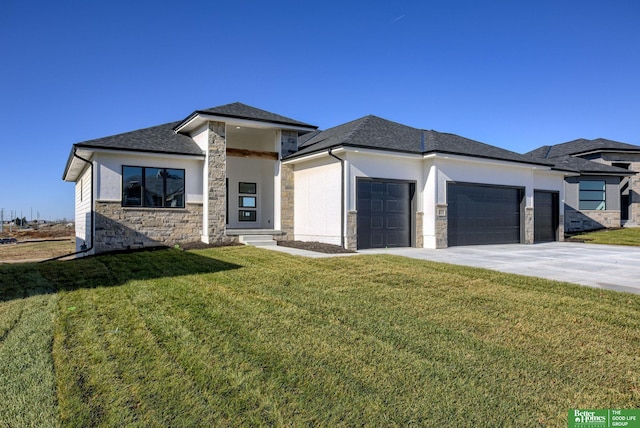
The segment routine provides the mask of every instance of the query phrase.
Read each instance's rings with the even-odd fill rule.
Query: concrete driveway
[[[640,247],[631,247],[575,243],[556,242],[531,245],[497,245],[454,247],[437,250],[410,248],[359,250],[359,254],[393,254],[412,258],[485,268],[505,272],[569,282],[593,287],[640,294]]]

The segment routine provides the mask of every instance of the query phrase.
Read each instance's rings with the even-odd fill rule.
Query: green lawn
[[[575,238],[582,239],[589,243],[615,245],[640,246],[640,227],[634,228],[625,228],[613,230],[603,230],[592,232],[584,233],[580,235],[576,235]]]
[[[569,408],[640,408],[640,296],[606,291],[489,271],[381,255],[323,259],[306,259],[249,247],[229,247],[186,252],[173,250],[101,256],[74,261],[0,266],[0,426],[400,426],[565,426]]]

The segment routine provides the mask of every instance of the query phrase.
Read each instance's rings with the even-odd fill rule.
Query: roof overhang
[[[205,160],[205,153],[199,155],[195,154],[174,153],[164,152],[155,152],[135,150],[119,149],[109,149],[97,147],[74,145],[70,153],[63,175],[62,180],[69,182],[75,182],[86,168],[88,164],[83,160],[92,161],[96,153],[101,153],[125,155],[151,156],[162,158],[181,159],[198,159]]]
[[[498,159],[491,157],[487,157],[471,155],[463,155],[455,153],[448,153],[439,151],[435,152],[425,153],[422,157],[425,159],[448,159],[469,162],[491,164],[495,164],[513,167],[531,169],[541,171],[555,171],[553,165],[534,162],[521,162],[503,159]]]
[[[339,146],[327,147],[299,156],[291,155],[293,156],[283,160],[283,164],[294,164],[328,156],[330,150],[333,154],[346,153],[359,153],[383,156],[389,156],[407,158],[420,160],[423,159],[450,159],[459,161],[498,164],[507,166],[531,169],[542,171],[555,172],[562,175],[571,174],[571,172],[554,169],[552,164],[547,163],[529,162],[521,162],[477,156],[454,154],[456,153],[432,152],[423,154],[419,153],[406,152],[394,150],[376,149],[355,146],[337,145]]]
[[[93,156],[93,150],[80,148],[74,144],[70,153],[62,178],[64,181],[71,182],[75,182],[82,173],[87,167],[87,163],[78,157],[90,161]]]
[[[636,149],[630,149],[622,148],[618,149],[614,148],[601,148],[603,149],[590,150],[588,151],[571,154],[571,156],[583,156],[592,154],[603,153],[621,153],[640,154],[640,150]]]
[[[591,176],[619,176],[617,177],[624,176],[632,176],[637,174],[636,172],[628,170],[630,171],[626,172],[622,172],[618,173],[618,172],[587,171],[582,171],[578,174],[580,175]]]
[[[281,162],[284,164],[292,164],[328,156],[330,152],[334,154],[347,153],[359,153],[375,155],[379,155],[418,159],[422,159],[422,155],[417,153],[406,152],[394,150],[374,149],[367,147],[340,145],[326,147],[302,155],[296,156],[295,153]]]
[[[314,131],[318,128],[314,126],[305,126],[297,125],[285,122],[260,120],[258,119],[250,119],[229,115],[215,114],[199,111],[195,111],[180,123],[174,127],[174,132],[179,133],[188,133],[198,128],[207,122],[212,121],[219,122],[223,122],[228,125],[246,127],[269,129],[282,129],[306,132]]]

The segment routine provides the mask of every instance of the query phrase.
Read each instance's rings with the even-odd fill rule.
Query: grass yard
[[[185,252],[177,249],[95,257],[73,261],[38,264],[0,265],[0,426],[405,426],[566,426],[569,408],[640,408],[640,296],[606,291],[489,271],[383,255],[320,259],[307,259],[250,247],[229,247]]]
[[[617,245],[640,246],[640,227],[634,228],[624,228],[612,230],[602,230],[593,232],[589,232],[574,236],[574,238],[581,239],[589,243],[613,245]]]

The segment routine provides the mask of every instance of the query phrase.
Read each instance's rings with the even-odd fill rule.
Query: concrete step
[[[265,246],[276,246],[277,242],[273,238],[271,235],[240,235],[238,238],[240,243],[244,244],[258,247]]]

